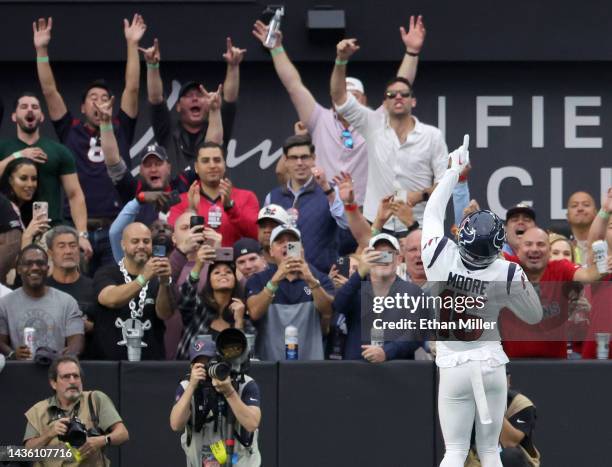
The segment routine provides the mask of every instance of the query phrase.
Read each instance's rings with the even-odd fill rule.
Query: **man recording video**
[[[181,443],[186,455],[188,467],[218,467],[231,459],[231,463],[225,464],[243,467],[257,467],[262,463],[257,441],[258,435],[257,430],[261,420],[260,393],[257,383],[244,373],[244,362],[248,353],[246,338],[239,330],[227,329],[221,333],[217,339],[217,344],[201,336],[196,339],[190,349],[191,372],[186,379],[180,382],[170,416],[170,426],[174,432],[184,431],[181,437]]]

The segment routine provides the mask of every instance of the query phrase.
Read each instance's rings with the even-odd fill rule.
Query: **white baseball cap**
[[[270,237],[270,243],[273,243],[281,234],[286,233],[291,233],[296,236],[298,240],[301,240],[301,236],[300,231],[296,228],[288,224],[284,224],[276,227],[273,230]]]
[[[386,241],[392,245],[395,250],[400,251],[400,246],[397,238],[391,235],[384,233],[380,233],[370,239],[369,244],[369,248],[374,248],[376,244],[382,241]]]
[[[280,206],[276,204],[270,204],[260,209],[257,221],[265,219],[271,219],[275,221],[281,225],[289,223],[289,218],[288,214],[285,209]]]
[[[346,81],[346,89],[348,92],[353,91],[357,91],[365,95],[364,86],[362,82],[362,81],[356,78],[352,77],[347,77],[345,81]]]

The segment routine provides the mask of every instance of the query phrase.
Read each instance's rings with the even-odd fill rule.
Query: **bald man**
[[[597,214],[596,203],[594,199],[589,193],[580,191],[572,194],[569,199],[567,205],[567,220],[571,229],[574,248],[575,262],[583,266],[587,265],[588,249],[588,236],[590,227]]]
[[[565,259],[550,261],[551,251],[547,232],[537,227],[533,227],[525,231],[521,239],[517,257],[508,257],[509,260],[519,263],[529,280],[539,292],[540,299],[543,309],[543,319],[538,325],[528,325],[520,321],[511,313],[504,312],[500,316],[500,327],[504,344],[504,349],[509,357],[519,358],[530,357],[567,358],[567,348],[565,326],[569,315],[568,302],[568,287],[571,282],[589,283],[599,280],[601,276],[593,264],[588,267],[581,267]]]
[[[171,267],[167,257],[152,257],[152,238],[150,230],[143,223],[131,223],[124,229],[121,244],[125,256],[118,263],[106,266],[97,271],[93,284],[98,303],[94,334],[94,355],[98,358],[108,360],[161,360],[165,359],[164,342],[165,321],[172,316],[174,308],[174,296],[171,286]],[[139,335],[139,339],[127,339],[135,334]]]

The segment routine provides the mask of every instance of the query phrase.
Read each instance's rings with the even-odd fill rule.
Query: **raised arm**
[[[409,23],[409,29],[407,33],[404,27],[400,27],[400,33],[402,41],[406,49],[404,57],[397,72],[397,76],[405,78],[412,84],[414,84],[418,65],[419,55],[425,39],[426,31],[421,14],[417,17],[411,16]]]
[[[453,190],[459,178],[459,174],[469,162],[469,135],[464,135],[463,145],[451,153],[449,157],[450,161],[450,166],[447,170],[426,204],[423,219],[422,245],[433,238],[444,236],[444,218],[447,205]]]
[[[608,189],[608,190],[606,199],[602,202],[602,207],[593,221],[590,228],[588,236],[589,250],[592,243],[598,240],[606,240],[606,232],[609,227],[610,217],[612,213],[612,187]],[[612,244],[608,243],[608,248],[612,248]]]
[[[36,51],[37,59],[37,71],[40,84],[48,109],[51,120],[55,121],[60,119],[68,112],[64,101],[57,88],[53,73],[49,61],[48,46],[50,42],[53,21],[50,16],[48,19],[40,18],[33,23],[34,46]]]
[[[157,38],[155,38],[152,46],[148,48],[138,48],[143,53],[147,67],[147,95],[149,103],[154,105],[163,103],[163,84],[160,73],[160,63],[161,57],[160,53],[159,42]]]
[[[123,19],[124,25],[124,32],[127,48],[127,56],[125,80],[125,86],[121,100],[121,108],[130,118],[136,118],[138,113],[138,101],[140,74],[140,60],[138,52],[139,42],[143,36],[146,30],[146,25],[141,15],[135,13],[131,25],[127,19]]]
[[[335,106],[341,106],[347,101],[346,80],[346,68],[349,59],[360,47],[357,43],[357,39],[352,38],[350,39],[344,39],[337,44],[335,65],[332,72],[330,84],[330,92],[332,100]]]
[[[283,85],[288,93],[301,121],[307,124],[315,107],[316,102],[310,91],[306,87],[303,83],[300,74],[286,53],[282,44],[282,34],[279,30],[274,47],[270,51],[271,56],[277,74]],[[253,31],[254,36],[263,43],[265,41],[268,31],[268,27],[262,21],[257,21],[254,26]]]
[[[94,101],[94,105],[100,116],[100,136],[101,148],[104,155],[104,160],[107,167],[113,167],[120,163],[121,157],[115,135],[113,130],[112,117],[113,105],[115,99],[113,95],[108,101],[99,103]]]
[[[216,92],[209,93],[201,84],[200,86],[200,90],[209,104],[209,108],[208,123],[209,123],[205,137],[205,142],[214,142],[221,145],[223,144],[224,131],[221,110],[221,105],[223,89],[222,85],[219,86]]]
[[[223,96],[225,101],[232,103],[238,101],[240,80],[240,64],[243,59],[246,49],[241,49],[234,46],[230,37],[226,37],[226,52],[222,55],[227,64],[226,75],[223,87]]]
[[[340,198],[344,204],[344,210],[348,223],[349,229],[361,248],[366,248],[371,237],[371,229],[369,224],[355,203],[352,178],[349,173],[342,172],[332,179],[338,188]]]

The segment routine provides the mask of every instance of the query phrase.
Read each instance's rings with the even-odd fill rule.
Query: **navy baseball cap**
[[[147,145],[141,153],[140,163],[142,164],[146,158],[150,156],[154,156],[163,161],[168,161],[167,153],[164,147],[155,143]]]
[[[185,95],[186,93],[192,89],[199,89],[199,86],[204,84],[194,81],[186,81],[181,87],[179,93],[179,99]]]
[[[262,248],[258,241],[251,238],[245,238],[242,238],[235,243],[233,247],[234,251],[234,260],[238,259],[239,257],[247,254],[254,253],[261,254]]]
[[[189,358],[191,362],[198,357],[205,356],[211,358],[217,355],[216,348],[216,344],[211,340],[209,340],[198,337],[193,343],[190,347],[189,352]]]

